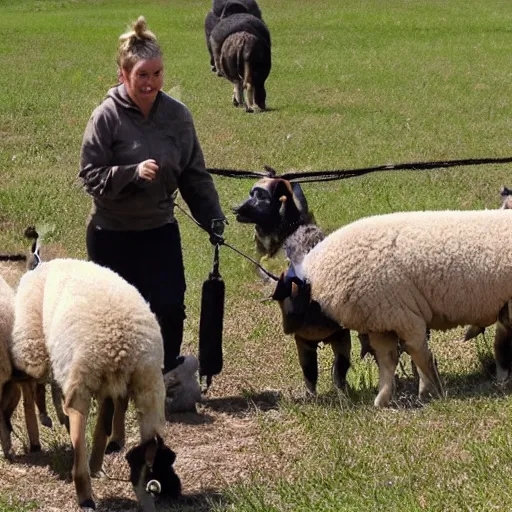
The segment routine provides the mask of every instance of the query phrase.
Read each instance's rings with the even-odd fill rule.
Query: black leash
[[[26,261],[27,257],[23,254],[1,254],[0,257],[0,261]]]
[[[223,245],[231,249],[251,262],[255,265],[264,273],[270,278],[277,282],[279,278],[266,269],[254,259],[244,253],[225,241],[223,239],[221,243],[220,241],[215,247],[214,266],[214,270],[216,267],[218,272],[219,253],[218,246]],[[203,226],[195,219],[184,209],[180,205],[175,202],[175,206],[198,226],[204,230]]]
[[[464,166],[512,163],[512,157],[506,157],[502,158],[489,158],[448,160],[425,162],[417,162],[397,164],[389,164],[364,168],[331,170],[321,171],[288,172],[278,176],[273,175],[269,170],[265,173],[254,171],[250,171],[227,169],[208,168],[207,170],[212,174],[228,177],[243,178],[252,178],[277,177],[285,179],[291,182],[300,183],[328,181],[352,178],[375,172],[405,170],[428,170]]]

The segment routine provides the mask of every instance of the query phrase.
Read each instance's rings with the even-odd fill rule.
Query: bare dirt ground
[[[159,503],[159,510],[192,511],[205,512],[211,510],[213,503],[220,503],[223,499],[220,492],[231,484],[248,478],[252,470],[261,466],[264,462],[259,440],[258,415],[267,413],[276,406],[279,395],[273,392],[266,392],[247,398],[238,396],[227,397],[219,390],[214,394],[208,395],[197,408],[197,413],[182,413],[169,416],[164,440],[178,453],[175,468],[182,481],[184,497],[177,503]],[[33,454],[25,453],[23,419],[20,407],[15,422],[14,446],[16,457],[12,463],[0,460],[0,491],[3,496],[12,498],[21,503],[34,502],[38,504],[36,510],[43,512],[57,512],[77,510],[75,491],[71,478],[72,450],[65,429],[60,426],[41,430],[42,452]],[[134,511],[138,510],[131,484],[125,480],[129,477],[127,464],[124,458],[127,449],[136,444],[138,435],[134,412],[130,411],[127,428],[127,448],[117,454],[106,455],[104,465],[105,476],[93,479],[93,490],[97,501],[98,511]]]

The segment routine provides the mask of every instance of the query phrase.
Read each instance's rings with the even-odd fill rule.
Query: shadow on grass
[[[12,462],[24,464],[31,466],[48,467],[60,480],[71,481],[71,470],[73,463],[73,450],[71,445],[56,445],[39,452],[16,455]]]
[[[215,506],[223,505],[227,505],[228,501],[226,497],[213,490],[206,490],[206,491],[192,494],[184,495],[178,500],[173,500],[157,499],[155,503],[157,511],[185,512],[211,512]],[[107,511],[111,512],[116,511],[139,511],[137,501],[124,498],[117,498],[113,497],[111,498],[103,499],[98,502],[98,512]]]
[[[447,399],[492,398],[507,396],[512,393],[512,381],[505,386],[499,386],[496,381],[496,366],[493,356],[480,358],[480,368],[468,373],[441,373],[440,377],[443,384]],[[344,407],[354,408],[371,406],[378,392],[378,385],[364,385],[358,389],[349,389],[343,392],[338,390],[332,389],[325,393],[314,397],[295,399],[294,402],[299,403],[306,401],[314,401],[321,406],[332,406],[339,404]],[[399,409],[411,409],[423,407],[426,403],[418,398],[419,379],[410,373],[395,378],[395,387],[391,407]]]
[[[266,411],[273,409],[277,409],[282,398],[282,394],[278,391],[264,391],[260,393],[247,393],[242,396],[237,396],[203,399],[202,404],[211,409],[218,412],[222,412],[234,414],[240,414],[249,412],[255,409]]]

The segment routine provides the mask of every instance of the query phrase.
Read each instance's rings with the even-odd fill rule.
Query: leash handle
[[[220,262],[219,251],[220,243],[219,243],[215,245],[214,250],[213,267],[212,271],[209,278],[213,278],[217,279],[221,278],[219,271],[219,266]]]

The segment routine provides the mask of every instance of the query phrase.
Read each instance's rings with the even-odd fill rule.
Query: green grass
[[[91,202],[76,180],[81,139],[88,116],[116,80],[114,57],[118,35],[141,13],[162,42],[165,58],[165,89],[182,100],[192,111],[208,167],[262,170],[266,163],[280,171],[352,168],[413,161],[510,156],[512,152],[511,4],[504,0],[393,0],[259,1],[273,39],[273,68],[267,83],[268,112],[250,115],[231,106],[231,85],[210,72],[202,25],[210,0],[88,1],[0,0],[0,161],[0,252],[24,250],[23,229],[31,223],[53,224],[52,240],[63,245],[71,256],[85,257],[85,224]],[[492,380],[481,371],[480,359],[489,356],[491,348],[483,343],[454,344],[455,333],[435,334],[433,342],[449,397],[421,408],[398,406],[383,412],[371,408],[377,382],[374,364],[357,361],[349,376],[355,395],[347,398],[331,391],[328,377],[329,351],[321,353],[320,399],[309,403],[295,398],[302,384],[292,339],[282,335],[276,306],[258,302],[271,291],[260,283],[250,263],[222,248],[220,269],[227,286],[224,379],[236,381],[241,393],[257,392],[268,387],[281,390],[283,397],[273,414],[258,414],[262,448],[267,456],[269,469],[255,467],[251,479],[225,490],[231,505],[213,505],[214,510],[258,511],[421,510],[510,510],[511,418],[512,399],[493,387]],[[512,185],[508,164],[438,170],[378,173],[342,181],[302,186],[320,225],[329,231],[362,216],[400,210],[496,208],[500,185]],[[182,231],[188,286],[186,348],[196,352],[200,286],[210,270],[212,251],[205,235],[178,211]],[[215,178],[223,207],[230,221],[225,235],[229,242],[254,255],[251,227],[237,224],[229,210],[246,196],[253,181]],[[0,510],[21,512],[24,506],[0,502]]]

